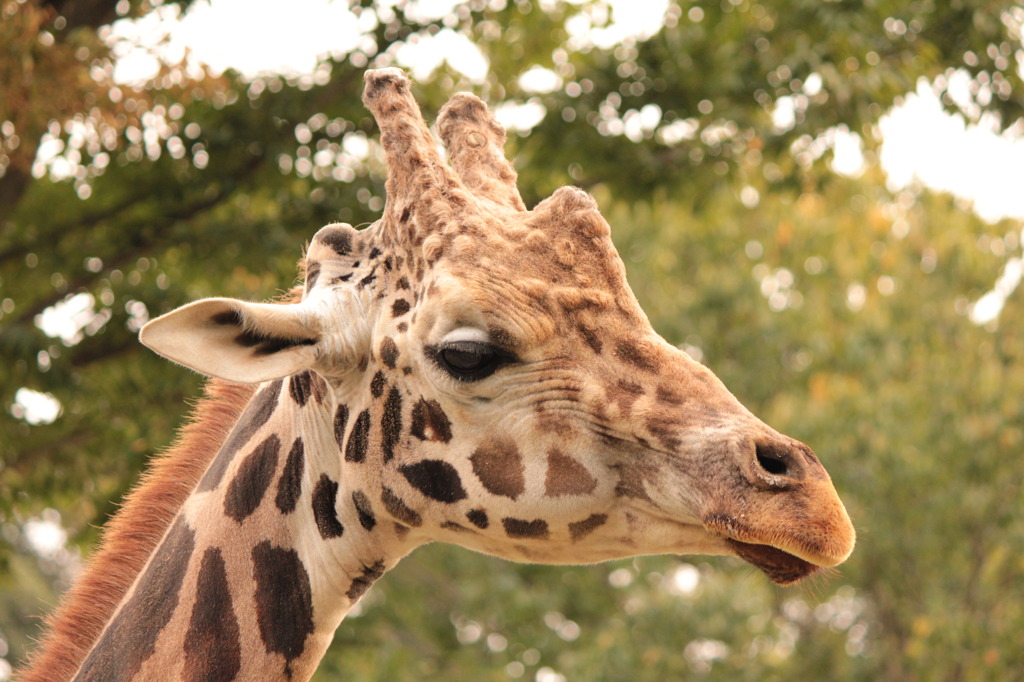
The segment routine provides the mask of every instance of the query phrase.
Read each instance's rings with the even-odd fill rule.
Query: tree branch
[[[169,228],[176,223],[189,220],[221,203],[232,195],[242,183],[235,182],[211,196],[198,201],[182,210],[171,214],[155,224],[147,220],[146,225],[156,228],[151,231],[153,238],[139,240],[131,250],[125,251],[105,260],[111,267],[116,268],[159,246],[170,242],[168,236]],[[36,302],[21,313],[16,319],[15,323],[28,323],[46,309],[64,299],[69,293],[81,291],[105,274],[101,273],[80,273],[78,277],[71,281],[64,292],[55,292]],[[252,175],[266,158],[262,155],[251,158],[236,176],[243,179]]]
[[[151,192],[140,192],[115,205],[94,213],[85,215],[75,222],[58,226],[49,230],[44,234],[35,236],[30,243],[9,246],[6,250],[0,252],[0,264],[5,263],[13,259],[19,259],[31,253],[41,240],[49,238],[57,239],[60,235],[67,234],[72,231],[94,227],[99,222],[113,218],[125,210],[152,196]],[[0,203],[4,196],[3,188],[0,188]]]

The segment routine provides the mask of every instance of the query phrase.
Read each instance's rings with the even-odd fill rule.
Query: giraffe
[[[847,559],[855,543],[854,528],[823,466],[808,446],[773,430],[744,408],[711,371],[656,334],[625,281],[625,272],[592,196],[567,186],[527,211],[503,151],[505,134],[478,97],[458,93],[442,108],[436,124],[451,163],[443,161],[401,69],[367,70],[363,100],[378,122],[388,170],[384,216],[363,231],[335,223],[317,231],[304,255],[304,285],[285,302],[256,303],[224,298],[202,299],[150,321],[139,338],[155,352],[212,378],[191,422],[105,530],[104,542],[56,615],[22,680],[306,680],[312,675],[341,620],[372,584],[414,548],[431,541],[448,542],[514,561],[576,565],[645,554],[694,553],[737,555],[783,586]]]

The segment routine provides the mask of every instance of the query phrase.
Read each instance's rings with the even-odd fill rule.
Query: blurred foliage
[[[359,101],[363,67],[395,63],[401,47],[453,29],[468,36],[490,62],[486,81],[473,82],[447,64],[416,87],[429,119],[455,89],[474,89],[494,105],[533,103],[548,113],[528,134],[509,139],[528,204],[566,182],[586,186],[600,199],[640,301],[661,334],[703,359],[751,409],[777,428],[814,446],[830,471],[860,531],[859,547],[841,572],[783,591],[735,560],[653,557],[583,568],[524,567],[441,545],[421,549],[377,585],[340,629],[317,679],[506,679],[571,680],[1014,679],[1024,667],[1024,523],[1020,519],[1024,389],[1019,298],[1010,298],[996,323],[974,325],[969,310],[1021,250],[1019,224],[986,225],[950,198],[907,190],[892,196],[876,163],[877,119],[921,78],[929,78],[951,109],[974,121],[989,113],[1008,129],[1021,119],[1024,95],[1019,76],[1021,8],[1000,2],[707,2],[670,4],[664,28],[650,37],[588,43],[573,27],[606,27],[609,12],[602,3],[467,2],[446,17],[425,18],[415,5],[366,3],[357,12],[376,15],[358,49],[303,76],[210,75],[178,63],[137,89],[114,83],[108,21],[152,11],[148,2],[0,1],[0,513],[0,657],[16,661],[86,547],[152,453],[169,442],[201,380],[141,349],[134,334],[147,318],[204,295],[271,298],[292,285],[303,243],[325,222],[372,222],[382,208],[383,178],[373,122]],[[859,134],[866,148],[867,170],[858,178],[838,177],[829,169],[829,134],[837,128]],[[25,524],[56,515],[73,538],[71,548],[40,557],[26,541]],[[53,395],[63,408],[53,424],[29,424],[14,397],[22,387]],[[77,334],[51,338],[39,328],[44,310],[78,304]],[[551,69],[560,84],[548,93],[525,90],[518,77],[536,66]],[[971,75],[972,100],[955,104],[945,88],[960,68]]]

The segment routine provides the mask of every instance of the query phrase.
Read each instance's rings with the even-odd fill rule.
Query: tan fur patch
[[[566,238],[555,242],[555,250],[556,256],[560,264],[567,268],[572,268],[576,262],[576,257],[575,248],[572,242]]]
[[[432,234],[423,242],[423,255],[428,264],[434,264],[441,256],[444,249],[444,238],[438,234]]]
[[[551,239],[547,235],[543,230],[524,228],[520,228],[519,233],[524,237],[522,240],[525,244],[526,248],[536,251],[541,251],[546,248]]]
[[[614,302],[613,297],[605,292],[591,289],[559,287],[553,293],[558,306],[567,312],[572,312],[580,309],[592,307],[599,308],[610,308]]]

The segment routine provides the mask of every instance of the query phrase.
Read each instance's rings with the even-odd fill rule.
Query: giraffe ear
[[[239,383],[257,383],[287,376],[315,366],[317,357],[316,345],[320,339],[320,331],[314,315],[302,304],[260,304],[225,298],[209,298],[186,305],[149,322],[140,332],[140,341],[160,355],[203,374]]]

